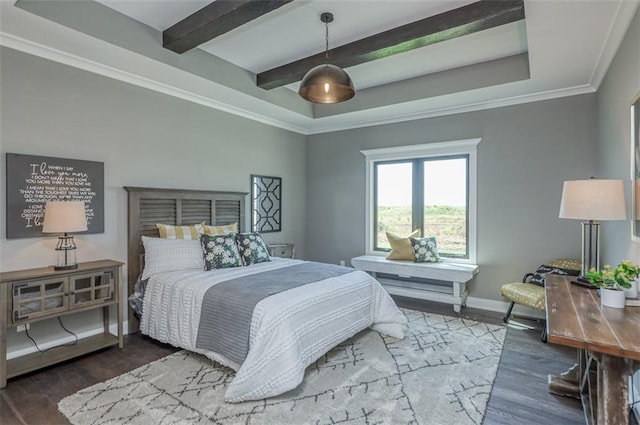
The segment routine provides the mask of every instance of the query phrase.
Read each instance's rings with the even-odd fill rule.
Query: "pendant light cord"
[[[328,25],[328,22],[325,22],[325,57],[328,63],[329,56],[329,52],[328,48],[329,44]]]

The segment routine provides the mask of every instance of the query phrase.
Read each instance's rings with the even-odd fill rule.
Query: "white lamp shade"
[[[626,220],[626,208],[624,190],[624,185],[622,180],[605,179],[591,179],[585,180],[564,181],[559,217],[561,218],[604,221],[607,220]]]
[[[60,233],[81,232],[87,230],[87,222],[84,202],[80,201],[51,201],[46,203],[45,207],[44,220],[42,231],[45,233]]]

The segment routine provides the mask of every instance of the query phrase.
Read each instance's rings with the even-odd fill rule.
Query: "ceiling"
[[[339,61],[339,47],[413,22],[440,16],[447,18],[461,8],[484,8],[494,1],[474,6],[474,1],[448,0],[284,0],[279,7],[180,54],[162,47],[162,33],[209,4],[211,0],[21,0],[16,3],[5,1],[0,2],[0,44],[279,127],[305,134],[309,134],[416,119],[592,92],[597,89],[639,4],[638,0],[524,0],[524,18],[392,55],[345,67],[355,83],[357,93],[353,100],[333,105],[314,105],[297,96],[299,78],[280,87],[266,89],[256,86],[257,76],[273,69],[324,51],[325,28],[318,18],[322,12],[331,11],[336,19],[329,26],[329,44]]]

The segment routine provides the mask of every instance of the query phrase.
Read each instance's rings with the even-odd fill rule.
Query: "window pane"
[[[376,198],[376,248],[390,248],[385,232],[389,231],[402,236],[410,235],[412,228],[412,172],[413,166],[411,162],[398,163],[376,164],[377,177]]]
[[[431,160],[424,161],[424,224],[423,235],[436,237],[439,254],[447,256],[467,257],[467,158],[451,158],[453,159]]]

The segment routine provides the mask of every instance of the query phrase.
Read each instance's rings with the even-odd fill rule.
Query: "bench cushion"
[[[543,311],[545,310],[545,291],[544,287],[528,283],[521,283],[509,283],[502,286],[501,292],[504,297],[518,304],[524,305]]]

